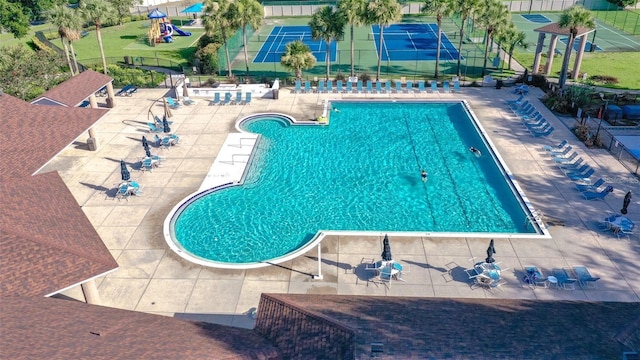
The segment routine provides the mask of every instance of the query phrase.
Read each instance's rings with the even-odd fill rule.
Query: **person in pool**
[[[423,169],[421,173],[421,177],[423,182],[426,182],[427,181],[427,177],[428,175],[426,171],[426,170]]]
[[[479,150],[472,146],[472,147],[469,148],[469,151],[473,153],[475,156],[480,157],[482,155],[480,151],[481,150]]]

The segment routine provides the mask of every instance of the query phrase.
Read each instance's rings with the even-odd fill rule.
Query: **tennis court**
[[[550,23],[551,21],[550,19],[545,16],[541,14],[522,14],[521,16],[527,20],[531,22],[538,23]]]
[[[601,47],[596,44],[592,43],[591,41],[587,40],[585,46],[585,50],[586,52],[599,51],[604,51]],[[575,51],[579,51],[582,38],[576,38],[574,42],[573,50]],[[561,43],[563,43],[566,48],[566,44],[570,40],[566,37],[559,39]]]
[[[275,26],[269,35],[264,41],[259,51],[252,61],[255,63],[279,63],[282,55],[283,55],[287,44],[296,40],[300,40],[309,47],[318,62],[326,62],[326,43],[322,40],[313,40],[311,36],[311,30],[309,26]],[[332,62],[336,60],[337,42],[333,41],[330,46],[330,57]]]
[[[406,24],[393,24],[386,28],[383,33],[382,56],[382,61],[397,61],[436,60],[437,46],[437,24],[412,23]],[[458,50],[443,32],[440,55],[440,59],[444,61],[453,60],[457,60],[458,56]],[[377,49],[380,39],[380,29],[379,25],[372,26],[373,38]]]

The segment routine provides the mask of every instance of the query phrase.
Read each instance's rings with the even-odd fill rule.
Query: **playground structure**
[[[150,45],[153,46],[163,41],[168,43],[173,42],[174,33],[180,36],[192,36],[191,32],[185,31],[172,24],[168,16],[157,9],[154,9],[148,16],[151,22],[151,26],[148,32],[148,36]]]

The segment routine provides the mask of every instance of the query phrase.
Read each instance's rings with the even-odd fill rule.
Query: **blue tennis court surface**
[[[591,52],[592,50],[592,46],[595,46],[595,51],[602,51],[604,50],[597,45],[598,44],[592,44],[588,39],[585,45],[585,52]],[[581,38],[577,38],[574,42],[573,51],[579,51],[580,46]],[[560,38],[560,42],[561,42],[565,45],[565,49],[568,41],[567,37],[563,38]]]
[[[538,23],[548,23],[552,22],[550,19],[545,16],[541,14],[522,14],[521,16],[527,20],[531,22]]]
[[[437,24],[430,24],[415,23],[413,24],[394,24],[384,29],[383,38],[382,61],[405,61],[428,60],[435,60],[437,51]],[[458,56],[458,50],[451,42],[446,35],[442,32],[440,58],[442,61],[457,60]],[[377,52],[380,39],[380,29],[378,25],[373,25],[372,30]]]
[[[286,45],[287,44],[296,40],[300,40],[309,47],[318,62],[325,62],[326,54],[326,43],[322,40],[313,40],[311,36],[311,31],[310,26],[275,26],[268,37],[264,42],[253,61],[255,63],[279,63],[282,55],[284,54]],[[330,56],[332,62],[336,60],[337,44],[334,40],[330,46]]]

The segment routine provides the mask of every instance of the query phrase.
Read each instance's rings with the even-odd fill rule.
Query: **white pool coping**
[[[171,237],[171,229],[177,214],[191,202],[210,193],[224,188],[243,184],[247,166],[251,160],[256,146],[259,142],[260,136],[243,130],[242,124],[253,119],[268,116],[274,116],[281,117],[296,125],[302,125],[321,126],[325,124],[314,121],[299,121],[289,115],[278,113],[263,113],[247,116],[237,121],[235,126],[238,133],[229,133],[208,172],[198,190],[181,201],[170,211],[165,220],[163,228],[163,234],[168,245],[177,255],[190,262],[209,267],[232,269],[247,269],[264,267],[284,262],[295,258],[309,251],[319,244],[327,236],[381,236],[386,234],[397,237],[461,237],[513,239],[518,238],[552,238],[537,212],[526,196],[479,121],[466,100],[462,99],[456,100],[392,100],[388,102],[454,102],[462,104],[477,127],[504,172],[508,182],[512,184],[520,199],[530,214],[528,220],[535,224],[542,233],[487,233],[447,232],[355,231],[319,230],[311,241],[294,251],[280,257],[260,262],[235,264],[218,262],[199,257],[187,251],[176,241]],[[329,105],[333,102],[360,102],[364,100],[336,100],[325,100],[323,115],[326,119],[330,116]]]

